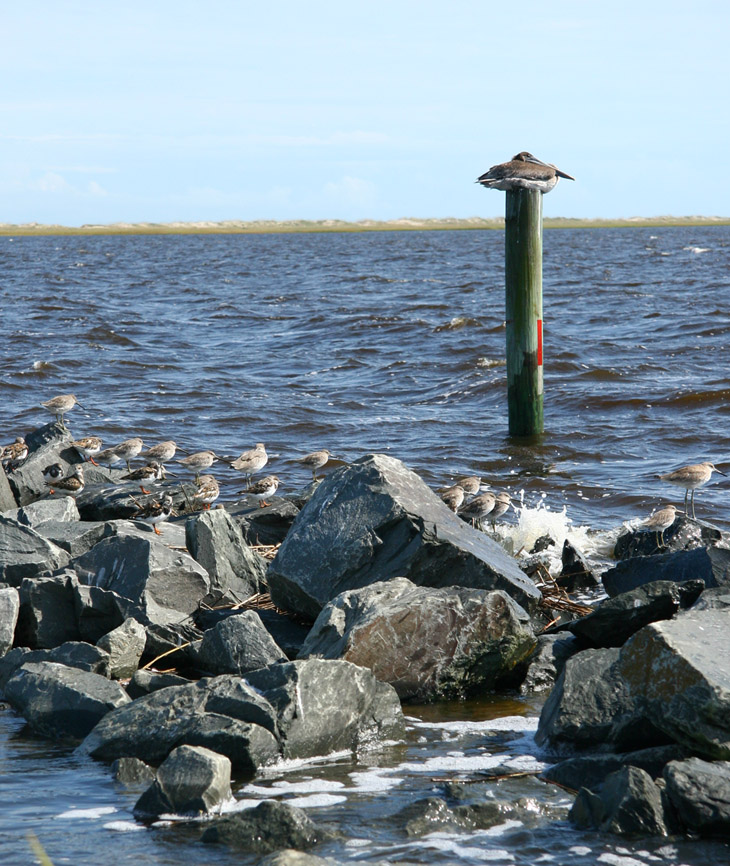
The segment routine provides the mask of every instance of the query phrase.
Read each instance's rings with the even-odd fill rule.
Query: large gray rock
[[[141,504],[145,504],[153,499],[158,499],[166,493],[173,497],[173,509],[176,514],[183,513],[187,507],[187,502],[191,500],[197,488],[193,484],[163,483],[155,485],[150,495],[142,494],[137,483],[121,480],[121,476],[126,474],[126,467],[122,470],[101,470],[105,475],[98,479],[99,483],[87,483],[87,487],[76,499],[81,519],[91,521],[106,521],[131,519]],[[85,477],[92,472],[85,468]],[[164,524],[161,532],[166,533]]]
[[[20,610],[16,633],[16,644],[34,649],[52,648],[68,641],[76,641],[80,638],[74,602],[73,580],[65,575],[23,580],[19,588]]]
[[[207,573],[194,559],[181,551],[171,550],[151,533],[148,538],[125,532],[103,540],[87,553],[71,562],[81,582],[110,590],[133,602],[133,615],[142,622],[164,624],[182,621],[196,609],[200,600],[209,592],[210,584]]]
[[[27,663],[20,667],[6,684],[4,692],[5,698],[26,720],[34,730],[46,736],[83,739],[110,710],[130,702],[130,698],[121,686],[97,674],[52,662]]]
[[[706,587],[730,586],[730,549],[715,547],[695,549],[660,555],[631,558],[618,563],[615,567],[606,571],[602,576],[603,585],[608,595],[613,596],[633,590],[648,583],[659,581],[669,581],[682,582],[693,580],[702,580]]]
[[[197,659],[201,670],[213,674],[243,674],[274,663],[287,661],[285,654],[276,644],[255,611],[243,611],[224,619],[214,627],[206,631],[197,649]]]
[[[50,464],[59,463],[65,475],[70,474],[72,464],[80,462],[80,457],[70,445],[72,438],[70,432],[56,423],[52,422],[24,436],[30,452],[22,465],[8,476],[8,480],[18,505],[24,506],[48,494],[49,490],[43,475],[43,469]]]
[[[701,757],[718,760],[730,760],[730,652],[728,638],[730,627],[730,608],[690,610],[673,620],[654,623],[641,630],[623,646],[614,672],[625,685],[629,697],[639,708],[642,716],[674,741],[685,746]]]
[[[636,767],[626,766],[608,776],[598,795],[585,789],[581,789],[571,810],[570,819],[581,828],[596,828],[606,832],[632,836],[666,836],[668,831],[665,818],[660,789],[646,772]]]
[[[224,594],[231,593],[240,600],[244,600],[254,594],[262,591],[265,582],[267,563],[261,556],[251,549],[244,539],[240,528],[225,509],[213,509],[188,518],[186,525],[186,545],[193,558],[203,566],[209,574],[212,591]]]
[[[134,816],[155,818],[163,814],[188,814],[197,815],[210,813],[232,798],[231,785],[231,763],[228,758],[203,747],[183,745],[172,751],[158,769],[154,783],[141,795],[134,808]]]
[[[526,670],[523,680],[520,685],[520,693],[524,694],[545,692],[552,689],[567,660],[573,656],[580,648],[576,639],[571,636],[566,636],[559,634],[543,634],[538,636],[536,647],[526,661]]]
[[[240,528],[244,538],[249,545],[273,545],[280,544],[286,536],[300,510],[300,506],[288,499],[273,497],[268,508],[261,508],[256,504],[251,506],[250,499],[243,503],[237,503],[227,508],[228,512]]]
[[[717,836],[726,838],[730,836],[730,761],[706,762],[696,757],[687,760],[670,762],[665,768],[664,775],[667,796],[685,829],[702,836]]]
[[[8,481],[4,467],[0,463],[0,514],[12,511],[18,506],[14,495]]]
[[[19,594],[16,588],[9,587],[0,589],[0,657],[4,656],[13,645],[16,626],[18,619],[20,605]]]
[[[49,573],[65,566],[69,560],[68,554],[31,528],[20,524],[13,519],[0,515],[0,581],[18,587],[23,579],[34,577],[44,573]]]
[[[73,497],[63,495],[61,496],[54,496],[28,504],[7,515],[16,520],[21,524],[38,530],[39,526],[48,522],[68,523],[79,521],[79,513]]]
[[[370,669],[378,680],[392,684],[400,698],[422,701],[462,698],[492,688],[531,652],[536,642],[527,613],[505,593],[455,587],[440,589],[416,586],[406,578],[394,579],[340,594],[321,611],[300,653],[300,658],[315,657],[345,660]]]
[[[97,642],[97,646],[107,652],[110,658],[110,665],[109,676],[114,679],[130,679],[136,671],[146,643],[146,630],[136,619],[130,617],[119,626],[102,637]]]
[[[269,568],[267,579],[275,605],[315,619],[326,603],[342,592],[403,575],[418,585],[435,587],[458,586],[488,590],[502,589],[530,612],[541,597],[539,590],[499,545],[458,518],[422,480],[398,460],[384,455],[369,455],[328,475],[298,516]]]
[[[642,526],[627,530],[618,537],[614,549],[614,558],[619,561],[639,556],[649,556],[693,549],[699,547],[710,547],[718,543],[722,538],[722,532],[715,527],[677,513],[673,524],[662,533],[660,538],[657,532]],[[662,546],[658,546],[661,540]]]
[[[128,617],[133,607],[132,602],[111,591],[94,586],[88,586],[79,583],[74,571],[74,579],[71,583],[73,595],[74,609],[78,626],[79,635],[82,640],[94,643],[104,635],[121,625]]]
[[[93,522],[49,521],[39,524],[36,528],[37,532],[53,544],[67,552],[70,557],[75,558],[80,556],[87,552],[108,534],[108,525],[101,522]],[[70,500],[70,497],[62,497],[66,500]]]
[[[4,689],[5,685],[18,669],[27,663],[35,663],[47,661],[109,677],[109,655],[101,649],[84,642],[70,641],[52,649],[30,650],[26,648],[17,647],[9,651],[0,661],[0,690]]]
[[[132,676],[130,681],[126,686],[126,690],[132,699],[134,699],[171,686],[177,686],[186,685],[190,682],[180,675],[169,673],[161,673],[142,668],[139,668]]]

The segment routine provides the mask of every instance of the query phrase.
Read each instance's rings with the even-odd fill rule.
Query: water
[[[232,457],[262,440],[285,493],[305,483],[308,473],[289,460],[323,446],[347,461],[377,450],[399,457],[435,486],[474,472],[526,505],[519,524],[509,530],[519,547],[541,520],[589,543],[590,528],[603,530],[603,548],[621,525],[670,500],[681,505],[681,492],[654,479],[657,473],[707,459],[726,469],[730,382],[727,363],[730,326],[730,228],[699,228],[554,230],[544,235],[545,434],[539,442],[521,443],[507,438],[504,353],[503,235],[489,231],[362,234],[0,238],[1,334],[6,351],[0,390],[0,433],[5,443],[49,419],[37,405],[55,394],[74,392],[87,409],[75,408],[66,420],[75,436],[99,434],[108,446],[135,434],[151,444],[170,437],[189,450],[208,448]],[[410,840],[384,819],[414,798],[444,792],[425,762],[463,756],[452,768],[479,767],[493,755],[518,761],[540,760],[529,732],[491,734],[481,723],[496,717],[527,718],[533,729],[539,704],[491,699],[480,705],[453,704],[414,711],[408,747],[290,770],[255,786],[293,785],[281,795],[303,799],[314,819],[332,823],[350,838],[326,849],[339,860],[438,863],[509,862],[636,863],[725,864],[728,848],[712,844],[631,843],[572,830],[565,821],[569,798],[529,778],[508,783],[534,805],[536,820],[479,833]],[[8,711],[0,714],[0,855],[3,863],[30,863],[24,832],[33,828],[58,863],[256,862],[198,844],[196,827],[137,829],[130,815],[137,794],[116,786],[105,767],[76,759],[68,748],[28,736],[20,720]],[[727,528],[726,481],[713,475],[713,483],[697,492],[697,515]],[[221,501],[235,498],[242,480],[223,467]],[[239,779],[237,799],[261,798]],[[436,725],[459,720],[465,725],[447,735]],[[482,787],[482,796],[498,796],[502,782]]]

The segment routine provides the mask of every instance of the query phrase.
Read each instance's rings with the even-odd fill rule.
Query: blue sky
[[[38,0],[32,4],[3,4],[0,106],[0,221],[77,224],[142,221],[502,216],[503,193],[484,190],[472,181],[490,166],[526,149],[577,177],[577,182],[562,181],[545,200],[545,216],[730,215],[730,174],[724,166],[730,140],[730,66],[727,42],[730,7],[726,2],[535,2],[505,3],[423,0],[270,2],[128,0],[124,3]],[[722,160],[719,171],[699,162],[714,156]]]

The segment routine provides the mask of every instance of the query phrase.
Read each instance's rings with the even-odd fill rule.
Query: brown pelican
[[[561,177],[566,179],[575,180],[572,176],[559,170],[553,165],[541,161],[528,152],[520,152],[509,161],[492,167],[484,174],[480,176],[476,182],[490,189],[507,190],[524,188],[537,190],[543,193],[551,191]]]

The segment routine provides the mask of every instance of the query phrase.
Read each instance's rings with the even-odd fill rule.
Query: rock
[[[154,769],[142,761],[136,758],[120,758],[112,763],[111,768],[112,773],[116,781],[127,786],[134,786],[154,780],[156,774]]]
[[[370,669],[378,680],[392,684],[401,700],[425,701],[462,698],[492,688],[531,652],[536,642],[527,613],[505,593],[455,587],[440,589],[416,586],[405,577],[390,580],[340,594],[322,610],[301,650],[300,656],[345,660]]]
[[[203,671],[213,674],[243,674],[287,659],[265,628],[256,612],[247,610],[224,619],[213,628],[205,632],[202,640],[196,651],[199,666]]]
[[[172,751],[158,769],[154,782],[141,796],[134,807],[135,817],[155,818],[163,814],[188,814],[197,815],[210,813],[232,798],[231,785],[231,763],[229,759],[206,748],[183,745]]]
[[[579,793],[570,813],[570,819],[580,828],[594,828],[622,835],[665,836],[667,832],[660,790],[648,774],[637,767],[627,766],[608,776],[598,797],[584,788]]]
[[[283,541],[292,525],[300,510],[296,504],[287,499],[274,497],[268,508],[259,508],[258,505],[251,506],[250,501],[236,504],[230,508],[229,512],[232,518],[238,525],[247,544],[252,545],[277,545]]]
[[[292,849],[285,849],[273,853],[266,856],[257,861],[257,866],[338,866],[330,859],[326,859],[310,854]]]
[[[71,582],[74,608],[80,638],[90,643],[95,643],[104,635],[121,625],[127,618],[133,606],[131,601],[123,598],[114,592],[94,586],[87,586],[79,583],[74,571],[74,578]]]
[[[418,585],[435,587],[456,586],[487,590],[502,589],[530,612],[541,598],[540,592],[499,545],[458,518],[424,482],[396,459],[383,455],[369,455],[328,475],[296,519],[269,568],[267,578],[273,601],[279,607],[315,619],[325,604],[341,592],[354,589],[402,575]]]
[[[689,581],[679,584],[672,581],[655,581],[601,602],[594,612],[565,626],[584,646],[599,647],[618,647],[623,645],[630,636],[651,622],[669,619],[681,608],[691,606],[705,587],[701,581]]]
[[[121,476],[126,474],[126,466],[124,471],[113,470],[105,473],[107,480],[115,483],[90,483],[76,499],[81,519],[87,521],[130,520],[141,506],[154,499],[159,499],[166,493],[173,497],[173,511],[177,514],[183,513],[187,507],[187,501],[192,498],[196,490],[195,484],[165,483],[155,485],[152,495],[141,494],[139,485],[133,482],[120,481]],[[162,529],[164,535],[166,523]],[[85,477],[88,472],[85,466]]]
[[[725,761],[709,762],[696,758],[680,761],[673,761],[666,766],[664,772],[667,796],[685,829],[702,837],[722,837],[726,838],[730,836],[730,762]]]
[[[16,520],[20,524],[37,530],[39,526],[47,522],[66,523],[79,521],[79,513],[73,497],[67,496],[55,496],[49,498],[30,503],[18,509],[11,514],[5,515]]]
[[[22,507],[47,495],[49,491],[43,475],[43,469],[50,464],[59,463],[65,475],[70,473],[72,465],[79,462],[80,458],[76,451],[70,447],[72,437],[68,430],[53,422],[35,430],[25,436],[26,444],[30,450],[25,462],[7,477],[16,502]]]
[[[80,638],[75,610],[72,583],[68,576],[63,576],[22,580],[19,592],[20,608],[16,634],[16,643],[33,649],[54,648],[67,641],[76,641]]]
[[[144,669],[138,669],[133,675],[129,683],[126,687],[127,692],[133,700],[134,699],[171,686],[187,685],[190,682],[183,677],[169,673],[160,673]]]
[[[0,588],[0,657],[4,656],[13,645],[14,636],[19,613],[20,605],[19,594],[16,588],[9,587],[7,588]]]
[[[4,658],[0,659],[0,689],[3,689],[10,678],[23,664],[50,661],[70,667],[108,677],[109,673],[109,655],[99,648],[83,642],[72,641],[63,644],[53,649],[29,650],[25,648],[17,647],[10,651]]]
[[[557,585],[571,593],[581,589],[589,589],[594,588],[600,584],[582,554],[566,539],[563,546],[562,555],[562,569],[561,574],[556,580]]]
[[[675,742],[685,746],[698,756],[714,760],[730,760],[730,689],[727,634],[730,627],[730,608],[701,610],[690,610],[673,620],[652,623],[637,633],[623,646],[614,672],[625,685],[628,694],[640,709],[643,717]]]
[[[35,731],[49,737],[84,738],[110,710],[128,703],[130,699],[121,686],[97,674],[53,662],[24,663],[6,683],[4,691],[5,698],[26,720]]]
[[[112,679],[130,679],[136,671],[146,643],[146,632],[143,626],[133,618],[129,617],[119,626],[102,637],[97,642],[97,646],[106,651],[110,657],[110,670],[109,674]]]
[[[172,551],[152,534],[149,539],[130,533],[122,533],[116,536],[104,539],[87,553],[71,562],[81,582],[111,590],[133,602],[133,615],[143,623],[167,624],[183,620],[196,608],[200,600],[209,592],[210,584],[206,571],[188,555],[179,551]]]
[[[173,665],[178,668],[185,667],[194,667],[197,662],[197,654],[193,646],[203,638],[203,632],[191,625],[184,623],[177,623],[169,625],[147,624],[146,629],[147,637],[143,658],[150,662],[165,654],[168,665]]]
[[[578,642],[572,637],[568,637],[558,634],[538,635],[536,647],[526,661],[526,670],[519,688],[521,694],[538,693],[552,689],[566,661],[578,651],[579,647]]]
[[[310,659],[271,666],[246,675],[246,682],[265,698],[276,710],[283,757],[288,759],[307,758],[342,750],[359,751],[386,739],[402,739],[404,732],[404,720],[396,692],[390,685],[378,682],[370,671],[347,662]]]
[[[256,609],[256,613],[260,620],[275,642],[281,649],[289,660],[295,659],[298,655],[311,627],[295,621],[286,615],[276,610]],[[194,624],[205,632],[226,618],[240,614],[240,610],[230,609],[214,610],[201,607],[193,616]]]
[[[497,801],[456,806],[451,808],[442,797],[429,797],[409,804],[393,817],[394,823],[403,828],[408,837],[421,837],[438,832],[445,833],[459,831],[471,832],[488,829],[516,816],[514,810]]]
[[[643,526],[630,529],[619,536],[614,547],[614,558],[619,561],[639,556],[643,557],[670,552],[690,550],[699,547],[711,547],[723,538],[721,531],[711,525],[697,521],[678,513],[672,526],[663,531],[662,539],[658,538],[658,533]],[[658,542],[663,540],[663,545],[660,549]]]
[[[37,532],[53,544],[67,552],[71,558],[77,558],[88,552],[91,548],[104,538],[108,530],[107,524],[99,522],[60,522],[50,521],[38,525]],[[62,497],[67,501],[71,497]]]
[[[223,594],[231,593],[241,601],[260,591],[265,584],[267,562],[247,545],[239,526],[223,508],[204,512],[188,518],[186,525],[186,545],[194,559],[207,570],[211,583],[211,591]]]
[[[4,467],[0,463],[0,514],[17,509],[17,503],[14,495],[8,481]]]
[[[311,821],[303,810],[276,801],[266,800],[254,808],[234,814],[218,821],[204,831],[201,840],[205,843],[222,843],[236,849],[257,853],[268,853],[285,848],[308,850],[321,842],[333,839],[332,833],[320,828]]]
[[[711,547],[647,557],[636,557],[621,562],[615,567],[606,571],[602,576],[603,585],[609,596],[615,596],[654,581],[669,581],[682,582],[698,579],[703,581],[706,587],[730,586],[730,549]]]
[[[24,578],[32,578],[44,573],[49,573],[65,566],[69,560],[67,553],[50,542],[30,527],[23,526],[16,521],[0,515],[0,581],[18,587]]]
[[[716,587],[717,588],[705,589],[702,594],[692,607],[693,610],[723,609],[730,608],[730,588]]]
[[[556,546],[556,542],[548,533],[537,538],[529,554],[535,554],[540,553],[548,549],[548,548]]]

